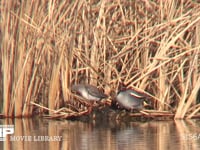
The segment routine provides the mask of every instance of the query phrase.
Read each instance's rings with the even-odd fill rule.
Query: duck
[[[120,90],[118,90],[116,97],[116,101],[118,102],[120,106],[128,110],[139,110],[143,109],[144,105],[142,104],[144,104],[145,96],[142,94],[132,89],[127,89],[123,84],[121,88],[120,86]]]
[[[107,95],[103,93],[95,86],[87,84],[75,84],[77,85],[72,85],[72,92],[76,92],[84,98],[89,101],[99,101],[108,97]]]

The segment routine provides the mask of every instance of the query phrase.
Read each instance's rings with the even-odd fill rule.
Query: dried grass
[[[6,116],[29,116],[33,114],[35,106],[30,103],[37,103],[52,110],[61,108],[63,103],[72,100],[70,89],[71,84],[78,83],[83,81],[105,89],[106,94],[110,94],[117,89],[120,80],[131,87],[136,88],[146,93],[150,96],[149,101],[155,110],[164,111],[171,111],[172,107],[176,118],[193,117],[199,110],[198,103],[196,103],[196,97],[199,88],[200,62],[200,4],[194,1],[144,1],[109,1],[105,0],[99,1],[53,1],[15,2],[2,0],[0,5],[1,9],[1,56],[2,78],[0,79],[3,87],[3,114]]]

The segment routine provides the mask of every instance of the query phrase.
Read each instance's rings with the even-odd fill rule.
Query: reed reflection
[[[77,121],[65,121],[67,120],[58,121],[42,119],[6,119],[4,120],[0,120],[0,124],[14,124],[15,130],[14,134],[7,137],[7,140],[3,142],[0,142],[0,145],[6,150],[40,149],[69,150],[79,149],[81,150],[96,149],[105,150],[103,149],[117,150],[142,149],[168,149],[187,149],[189,148],[196,149],[200,148],[200,131],[199,127],[200,121],[196,120],[185,121],[181,120],[171,121],[161,121],[139,122],[126,122],[126,123],[119,121],[102,121],[86,123]],[[41,136],[52,137],[57,136],[62,137],[60,141],[44,141],[38,138],[43,137]],[[19,137],[31,137],[30,140],[20,139]],[[10,140],[10,136],[19,138]],[[37,141],[34,137],[38,137]]]

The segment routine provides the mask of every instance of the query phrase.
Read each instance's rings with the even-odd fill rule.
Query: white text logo
[[[14,125],[0,125],[0,141],[5,141],[6,137],[6,135],[13,134],[14,132]]]

